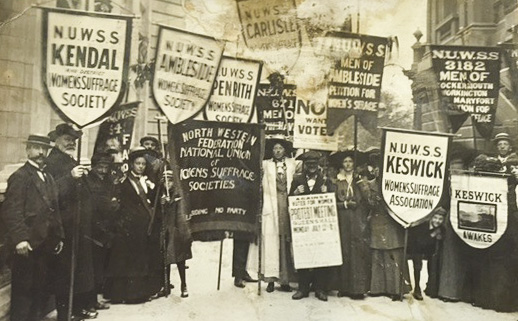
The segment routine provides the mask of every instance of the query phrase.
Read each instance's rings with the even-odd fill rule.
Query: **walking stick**
[[[220,288],[221,273],[222,265],[222,261],[223,247],[223,243],[224,239],[222,239],[220,243],[219,263],[218,272],[217,289],[219,292]]]
[[[403,265],[400,269],[400,280],[399,284],[400,290],[400,301],[403,301],[403,296],[404,292],[403,287],[403,282],[405,274],[404,271],[406,265],[407,267],[407,256],[408,236],[408,228],[405,228],[404,246],[403,261]]]

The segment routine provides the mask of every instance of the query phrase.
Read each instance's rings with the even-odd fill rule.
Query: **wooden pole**
[[[403,266],[400,267],[400,280],[399,284],[400,290],[400,301],[403,301],[403,296],[404,292],[403,287],[405,272],[404,270],[407,265],[407,257],[408,237],[408,228],[405,228],[404,245],[403,262]]]
[[[219,292],[220,288],[221,275],[222,263],[223,245],[223,243],[224,239],[222,239],[220,243],[219,263],[218,270],[217,291],[218,290]]]
[[[358,151],[357,153],[358,147],[358,117],[357,115],[353,115],[354,119],[354,165],[355,167],[358,166],[357,160],[358,156]]]
[[[262,220],[261,211],[259,211],[259,220],[258,225],[259,223],[260,230],[257,236],[258,238],[258,296],[262,295],[261,294],[261,280],[262,260]]]
[[[477,143],[477,139],[476,135],[477,133],[474,121],[472,119],[471,121],[472,125],[471,128],[472,126],[473,140],[474,148],[475,152],[478,152]]]

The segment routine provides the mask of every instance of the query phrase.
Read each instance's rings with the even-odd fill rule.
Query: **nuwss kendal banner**
[[[201,111],[209,99],[220,62],[224,45],[213,38],[192,33],[166,26],[159,25],[159,29],[156,53],[154,73],[152,84],[152,89],[154,100],[172,124],[176,124],[192,117]]]
[[[131,17],[88,12],[71,11],[63,9],[52,9],[47,8],[43,9],[42,76],[45,91],[51,103],[65,120],[73,122],[79,127],[83,127],[98,120],[109,111],[112,107],[120,102],[124,94],[127,80],[131,38]]]
[[[334,193],[325,193],[323,194],[317,194],[293,196],[289,196],[289,208],[291,227],[294,263],[296,269],[301,269],[331,266],[337,266],[342,264],[342,256],[336,201]]]
[[[466,119],[470,116],[480,134],[486,138],[491,138],[499,95],[500,77],[500,49],[489,47],[445,46],[431,45],[431,52],[432,62],[438,84],[441,108],[449,117],[453,133],[457,132]]]
[[[457,235],[467,244],[474,248],[483,249],[490,247],[498,241],[506,231],[508,216],[508,206],[507,201],[508,186],[506,177],[484,176],[479,174],[467,173],[451,173],[451,206],[450,221],[453,228]]]
[[[260,124],[250,124],[189,120],[177,125],[169,126],[169,140],[171,149],[171,155],[175,155],[173,167],[177,172],[182,190],[182,194],[187,198],[188,215],[194,239],[205,239],[203,234],[218,231],[225,231],[242,232],[254,234],[255,228],[256,216],[259,212],[261,175],[260,170]]]
[[[444,190],[449,149],[450,137],[436,133],[401,131],[394,129],[384,129],[382,141],[383,166],[381,174],[381,190],[384,201],[392,217],[402,225],[406,227],[422,220],[430,214],[438,205]]]

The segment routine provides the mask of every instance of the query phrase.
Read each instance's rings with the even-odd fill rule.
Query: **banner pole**
[[[478,152],[477,143],[476,130],[475,125],[472,119],[471,121],[472,124],[471,124],[473,136],[473,141],[475,152]]]
[[[357,167],[358,165],[357,161],[358,155],[357,151],[358,147],[358,117],[355,113],[355,115],[353,115],[354,119],[354,166]]]
[[[405,228],[404,245],[403,261],[403,265],[400,269],[400,280],[399,284],[400,290],[400,301],[403,301],[403,296],[404,292],[403,288],[404,278],[405,274],[404,273],[405,266],[408,266],[407,261],[407,256],[408,236],[408,228]]]
[[[223,238],[220,242],[220,246],[219,261],[218,272],[217,289],[219,292],[220,288],[221,273],[222,265],[222,259],[223,247],[223,243],[224,239]]]

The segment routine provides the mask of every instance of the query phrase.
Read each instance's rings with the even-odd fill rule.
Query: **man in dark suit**
[[[301,195],[325,193],[329,191],[328,183],[319,170],[319,159],[322,157],[320,153],[315,151],[309,151],[296,158],[303,161],[304,171],[302,174],[296,175],[293,177],[289,195]],[[295,300],[299,300],[309,295],[310,287],[312,283],[317,298],[322,301],[327,301],[326,287],[327,279],[329,272],[329,268],[325,268],[302,269],[297,270],[299,278],[299,286],[298,290],[291,298]]]
[[[52,177],[43,170],[45,158],[51,143],[47,136],[29,135],[26,148],[28,160],[24,165],[10,176],[1,214],[7,228],[7,245],[14,254],[12,261],[11,306],[11,321],[40,320],[43,306],[46,302],[48,286],[51,281],[49,275],[50,270],[56,255],[60,253],[63,246],[62,240],[64,236],[59,212],[57,187]]]
[[[59,278],[56,296],[56,305],[58,313],[58,321],[66,320],[68,313],[71,265],[73,258],[73,252],[75,253],[75,262],[73,292],[73,314],[76,319],[85,318],[90,319],[98,316],[95,310],[96,298],[94,280],[91,236],[92,202],[91,194],[86,186],[84,178],[87,173],[87,167],[81,165],[73,158],[76,154],[77,140],[82,134],[81,130],[74,129],[71,125],[63,123],[58,125],[49,134],[50,139],[56,144],[47,157],[47,170],[54,178],[58,187],[59,195],[59,204],[65,235],[64,247],[58,271]],[[76,248],[73,250],[74,236],[76,240]]]

